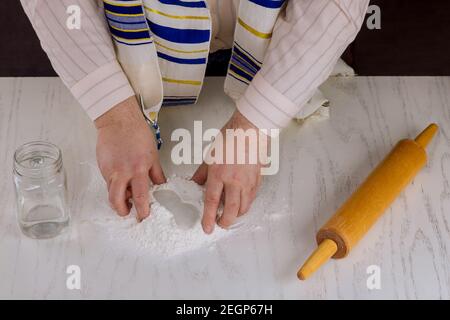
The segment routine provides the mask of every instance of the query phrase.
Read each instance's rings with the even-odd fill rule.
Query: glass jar
[[[42,239],[54,237],[62,232],[69,223],[70,217],[67,205],[67,192],[66,177],[62,160],[62,154],[60,150],[56,145],[47,142],[37,141],[27,143],[18,148],[14,155],[14,170],[13,174],[16,192],[17,210],[18,223],[23,233],[31,238]]]

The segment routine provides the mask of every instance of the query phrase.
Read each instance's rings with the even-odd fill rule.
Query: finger
[[[218,221],[218,225],[225,229],[230,227],[235,221],[239,212],[240,204],[240,197],[241,193],[239,188],[234,185],[225,185],[225,197],[224,210],[222,215]]]
[[[240,196],[240,206],[238,216],[239,217],[243,215],[248,212],[254,199],[254,194],[253,196],[251,192],[247,192],[243,190],[242,189]]]
[[[150,170],[149,175],[151,179],[154,184],[162,184],[166,182],[166,178],[159,162],[160,161],[156,161]]]
[[[133,201],[137,212],[138,221],[141,221],[149,216],[150,212],[149,204],[150,200],[149,195],[149,178],[145,175],[141,175],[132,179],[131,184]]]
[[[129,185],[127,185],[126,192],[126,199],[130,199],[132,197],[131,190],[131,186]],[[111,183],[113,179],[111,176],[110,180],[109,178],[107,182],[107,187],[108,193],[109,193],[111,185]]]
[[[130,199],[132,199],[132,195],[131,188],[132,187],[128,186],[125,192],[125,196],[126,204],[128,208],[128,210],[131,210],[132,206],[132,202],[131,204]],[[110,191],[110,181],[108,181],[108,194]],[[112,204],[111,205],[112,207]]]
[[[113,178],[111,182],[109,190],[109,201],[112,207],[120,216],[124,216],[129,214],[130,210],[126,196],[126,193],[128,182],[126,179],[120,178]]]
[[[202,222],[202,226],[205,233],[210,234],[213,232],[216,221],[217,212],[219,205],[222,192],[223,186],[222,182],[218,180],[211,180],[206,181],[206,187],[204,209]]]
[[[206,182],[207,178],[208,167],[207,164],[203,163],[202,163],[196,171],[192,177],[192,180],[197,183],[197,184],[202,185]]]

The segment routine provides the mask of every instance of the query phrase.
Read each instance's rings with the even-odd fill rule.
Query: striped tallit
[[[147,117],[154,118],[162,105],[192,104],[196,102],[201,90],[204,78],[211,40],[211,17],[206,1],[168,0],[103,0],[105,14],[116,51],[117,57],[135,92],[143,97]],[[225,92],[234,99],[238,99],[261,67],[264,55],[268,47],[276,20],[286,0],[240,0],[231,58],[225,82]]]

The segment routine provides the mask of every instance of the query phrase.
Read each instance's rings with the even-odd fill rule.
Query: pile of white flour
[[[166,184],[155,186],[151,189],[151,215],[140,223],[137,222],[134,208],[128,217],[122,218],[112,215],[103,219],[96,219],[95,222],[103,226],[114,241],[130,242],[138,248],[148,250],[151,254],[166,256],[171,256],[201,248],[213,244],[214,242],[232,232],[216,227],[214,233],[208,236],[204,233],[200,222],[203,211],[203,189],[194,182],[183,178],[174,176],[168,179]],[[189,228],[177,223],[177,218],[174,213],[157,201],[152,194],[159,190],[170,190],[176,193],[183,201],[192,205],[196,208],[198,215]]]
[[[138,224],[134,207],[128,217],[120,217],[109,207],[107,200],[106,187],[100,174],[95,169],[90,178],[90,182],[85,191],[84,199],[94,205],[82,209],[86,213],[81,222],[93,224],[99,236],[106,235],[113,248],[126,247],[131,249],[144,250],[146,254],[155,255],[159,257],[170,257],[202,248],[208,248],[212,246],[219,240],[232,234],[236,229],[224,230],[217,226],[211,235],[206,235],[203,231],[201,225],[201,218],[203,211],[203,188],[187,178],[175,176],[169,178],[166,184],[152,187],[151,192],[151,215]],[[188,228],[185,219],[183,220],[158,202],[153,194],[164,190],[171,190],[172,195],[176,193],[183,202],[196,209],[190,212]],[[239,229],[247,229],[250,225],[245,225]],[[179,210],[178,214],[185,211]],[[193,211],[198,216],[193,216]]]
[[[216,225],[214,232],[210,236],[204,233],[201,226],[201,219],[203,211],[203,204],[204,188],[198,185],[187,177],[171,176],[164,185],[154,186],[150,189],[151,201],[151,215],[142,222],[137,222],[135,209],[126,217],[120,217],[109,206],[106,185],[96,165],[91,162],[82,162],[76,178],[78,183],[83,185],[81,194],[77,194],[74,200],[83,199],[77,203],[77,211],[81,213],[74,218],[74,223],[82,222],[80,226],[92,227],[95,229],[93,242],[105,240],[109,248],[130,251],[137,251],[144,255],[152,255],[158,258],[169,258],[201,249],[203,250],[212,249],[231,235],[235,236],[264,229],[263,225],[272,224],[281,219],[289,211],[286,199],[282,198],[284,205],[273,207],[270,200],[276,190],[277,184],[266,190],[260,190],[260,195],[254,202],[249,212],[238,220],[229,230],[222,229]],[[158,202],[159,198],[166,206]]]

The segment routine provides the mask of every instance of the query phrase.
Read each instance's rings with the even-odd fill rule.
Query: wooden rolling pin
[[[300,280],[305,280],[322,265],[331,258],[339,259],[345,257],[384,212],[426,163],[427,157],[425,149],[439,128],[436,124],[431,124],[413,140],[407,139],[401,140],[378,166],[374,170],[334,215],[318,232],[316,238],[319,247],[311,255],[300,269],[297,275]]]

